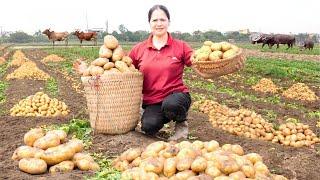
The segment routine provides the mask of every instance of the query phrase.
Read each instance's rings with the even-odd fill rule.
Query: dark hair
[[[170,15],[168,10],[165,6],[161,5],[155,5],[149,10],[148,15],[148,22],[150,22],[151,16],[153,12],[157,9],[161,9],[166,15],[169,21],[170,21]]]

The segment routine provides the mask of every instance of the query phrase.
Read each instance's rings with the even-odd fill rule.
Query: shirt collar
[[[151,33],[148,38],[147,42],[147,46],[150,48],[156,49],[153,45],[152,40],[153,34]],[[168,46],[172,44],[173,39],[170,33],[168,31],[167,34],[168,32],[168,36],[167,43],[166,42],[165,46]]]

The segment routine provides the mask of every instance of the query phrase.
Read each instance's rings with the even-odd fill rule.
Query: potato
[[[108,70],[116,66],[115,65],[113,62],[109,62],[107,63],[103,66],[104,70]]]
[[[196,157],[196,153],[195,150],[194,150],[191,148],[183,148],[185,149],[180,149],[180,150],[176,157],[179,159],[189,158],[194,159]]]
[[[187,180],[187,179],[196,175],[192,170],[187,170],[179,172],[175,175],[177,179],[182,180]]]
[[[132,63],[129,67],[129,70],[132,72],[138,72],[138,71]]]
[[[231,151],[236,154],[241,156],[244,155],[244,151],[242,147],[241,146],[236,144],[237,145],[232,145],[231,147]]]
[[[141,157],[137,157],[137,158],[133,160],[130,164],[131,167],[139,167],[142,160]]]
[[[100,168],[98,164],[94,162],[90,161],[86,159],[81,159],[76,162],[76,166],[81,170],[83,171],[87,171],[91,170],[94,171],[98,171]]]
[[[165,160],[164,165],[163,173],[166,177],[170,177],[174,175],[175,174],[177,169],[176,168],[177,162],[175,157],[171,158],[169,158]]]
[[[205,170],[207,166],[207,162],[205,158],[200,156],[198,156],[192,163],[191,165],[191,169],[195,172],[200,172],[205,171]]]
[[[237,180],[240,179],[238,180],[246,178],[245,174],[243,172],[239,171],[229,174],[229,178],[230,177]]]
[[[123,56],[121,61],[122,61],[126,63],[128,67],[130,67],[132,63],[132,59],[128,56]]]
[[[19,160],[23,158],[34,158],[36,153],[42,151],[43,153],[43,150],[38,148],[27,146],[21,146],[17,148],[14,152],[12,156],[12,159],[15,160]]]
[[[149,158],[144,160],[143,160],[140,165],[140,167],[144,169],[147,172],[153,172],[157,174],[161,173],[163,169],[163,162],[162,162],[157,158]]]
[[[135,168],[125,170],[125,171],[121,173],[121,180],[128,180],[130,179],[135,180],[139,180],[140,178],[140,169],[137,167],[133,167]]]
[[[131,148],[129,149],[123,153],[121,154],[120,159],[123,160],[127,160],[129,163],[141,155],[142,151],[140,148]]]
[[[233,180],[233,179],[227,176],[224,176],[222,175],[217,177],[213,180]]]
[[[163,154],[162,152],[163,157],[168,158],[175,157],[179,151],[179,148],[173,145],[169,145],[166,149],[163,150]]]
[[[145,151],[149,151],[150,150],[155,152],[158,153],[162,150],[166,148],[167,145],[168,144],[163,141],[157,141],[153,143],[152,143],[147,146]]]
[[[102,67],[98,66],[92,66],[90,69],[90,74],[93,76],[102,75],[104,73],[104,69]]]
[[[48,134],[38,139],[34,142],[33,146],[44,150],[49,149],[47,148],[58,146],[60,143],[60,139],[58,135],[54,134]]]
[[[175,146],[179,147],[179,149],[192,148],[192,143],[191,143],[188,141],[182,141]]]
[[[204,142],[197,140],[192,143],[192,147],[195,149],[203,149],[204,147]]]
[[[231,49],[229,50],[228,50],[224,52],[222,57],[224,58],[222,59],[226,59],[229,58],[234,57],[237,53],[235,50]]]
[[[222,42],[220,43],[221,45],[221,50],[224,52],[229,50],[230,48],[231,50],[231,44],[227,42]]]
[[[240,166],[236,163],[236,161],[230,158],[228,159],[220,159],[218,160],[219,166],[220,167],[218,167],[221,172],[228,175],[229,174],[240,170]]]
[[[120,61],[123,57],[125,54],[121,46],[120,45],[115,49],[114,48],[113,53],[111,58],[113,62]]]
[[[41,174],[46,172],[47,170],[47,165],[45,161],[40,159],[34,158],[24,158],[19,161],[19,168],[20,170],[30,174]]]
[[[281,175],[272,174],[271,176],[273,180],[289,180],[287,178]]]
[[[186,180],[212,180],[211,176],[204,174],[199,174],[201,175],[191,177]]]
[[[206,174],[213,178],[217,177],[223,174],[221,172],[217,167],[213,166],[207,166],[206,171],[205,169],[205,174]]]
[[[223,54],[221,51],[214,51],[210,53],[209,56],[209,60],[214,61],[221,59]]]
[[[256,173],[261,174],[268,175],[270,173],[267,166],[262,162],[260,160],[258,163],[257,161],[254,165],[254,168]]]
[[[80,140],[76,138],[70,140],[66,143],[66,147],[67,146],[71,148],[75,151],[75,153],[81,152],[84,148],[84,144],[83,144],[82,140]]]
[[[64,161],[60,163],[50,167],[49,170],[50,173],[53,174],[60,172],[69,172],[73,170],[74,168],[74,163],[71,161]]]
[[[121,72],[123,73],[124,72],[130,72],[130,70],[126,63],[122,61],[116,61],[115,63],[115,67]]]
[[[98,58],[91,62],[91,65],[103,67],[105,64],[109,62],[110,61],[106,58],[100,58],[102,57]]]
[[[102,45],[99,50],[99,57],[102,58],[111,58],[112,56],[112,50],[107,48],[105,45]]]
[[[221,44],[219,43],[214,43],[210,46],[212,51],[220,51],[221,49]]]
[[[208,152],[211,152],[217,150],[219,147],[219,143],[217,141],[213,140],[212,140],[208,142],[205,142],[204,144],[204,148],[207,149]]]
[[[187,157],[183,158],[177,158],[177,170],[182,171],[190,169],[193,161],[193,158],[190,158]]]
[[[255,170],[253,166],[251,165],[244,165],[241,167],[241,171],[246,175],[246,177],[250,178],[254,178],[255,176]]]
[[[38,139],[44,136],[45,135],[43,130],[41,129],[43,128],[34,128],[36,129],[32,129],[27,132],[24,136],[24,143],[29,146],[33,146],[34,142]]]
[[[63,161],[69,160],[74,156],[75,152],[74,148],[71,148],[66,145],[67,144],[63,144],[56,147],[48,148],[41,157],[48,165],[54,165],[59,163]]]
[[[203,45],[211,47],[210,46],[214,43],[212,41],[208,40],[204,42]]]
[[[113,166],[114,166],[115,170],[116,168],[117,170],[122,172],[128,169],[129,169],[129,162],[125,160],[123,161],[119,161],[115,162]]]
[[[118,41],[114,36],[110,35],[106,35],[104,38],[104,45],[108,48],[112,50],[116,48],[119,44]]]
[[[76,164],[76,162],[82,159],[86,159],[86,160],[94,162],[94,161],[93,157],[89,154],[85,153],[78,153],[74,154],[74,155],[72,159],[73,163]]]
[[[250,154],[246,154],[245,157],[253,163],[251,164],[254,164],[258,162],[262,161],[262,158],[259,154],[255,153],[248,153]]]
[[[58,135],[59,138],[61,142],[64,142],[65,141],[67,137],[67,133],[65,131],[61,130],[53,130],[49,131],[45,134],[53,134],[51,133]]]

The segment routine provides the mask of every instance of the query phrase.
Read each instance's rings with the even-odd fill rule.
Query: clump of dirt
[[[270,78],[262,78],[256,85],[252,86],[252,90],[253,88],[256,92],[257,91],[265,93],[277,93],[279,89],[280,88],[276,86]]]
[[[297,83],[293,85],[288,89],[282,93],[283,96],[290,99],[300,100],[309,101],[315,101],[319,99],[319,98],[306,84],[302,83]]]

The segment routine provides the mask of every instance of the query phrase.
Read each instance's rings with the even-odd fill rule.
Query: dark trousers
[[[191,104],[191,98],[189,93],[185,93],[179,92],[177,93],[173,93],[167,96],[162,102],[154,104],[148,105],[143,105],[142,107],[144,110],[141,121],[142,125],[142,130],[147,134],[152,135],[158,132],[164,125],[172,120],[176,122],[182,122],[186,120],[187,114]]]

